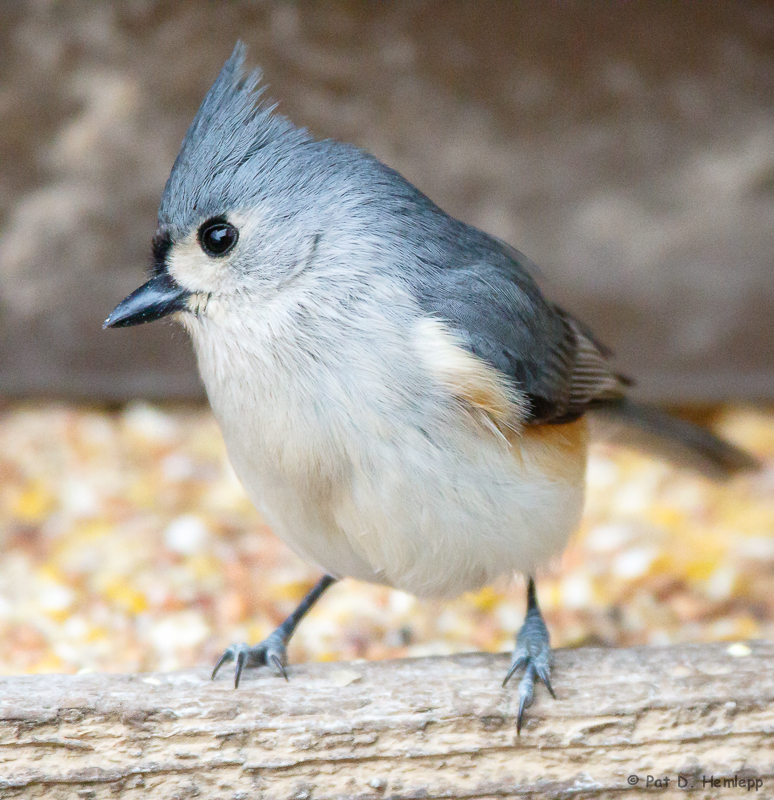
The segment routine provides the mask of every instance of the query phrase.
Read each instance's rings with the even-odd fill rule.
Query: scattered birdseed
[[[321,575],[299,559],[263,524],[231,471],[217,426],[206,408],[135,404],[110,412],[65,405],[8,405],[0,413],[0,672],[5,673],[173,670],[214,661],[234,641],[255,642],[269,634]],[[562,557],[539,576],[538,592],[555,646],[591,643],[611,645],[729,640],[731,656],[750,652],[740,640],[774,637],[774,410],[727,408],[710,415],[715,430],[754,452],[764,463],[763,471],[720,485],[611,445],[594,445],[590,461],[586,512],[581,528]],[[331,588],[303,622],[289,648],[290,662],[366,659],[510,648],[524,612],[524,583],[517,578],[449,602],[424,602],[402,592],[347,580]]]

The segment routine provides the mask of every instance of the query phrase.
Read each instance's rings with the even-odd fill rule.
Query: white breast
[[[325,336],[329,329],[294,331],[280,323],[281,315],[238,323],[242,329],[205,322],[193,333],[201,372],[235,470],[250,497],[273,530],[298,553],[331,574],[386,584],[420,595],[451,596],[485,585],[506,572],[531,573],[563,548],[582,514],[586,423],[518,431],[507,437],[486,427],[458,403],[446,387],[435,384],[405,333],[409,321],[385,319],[377,307],[372,318],[358,330]]]

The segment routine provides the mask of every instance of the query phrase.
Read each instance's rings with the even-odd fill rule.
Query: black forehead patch
[[[152,271],[154,275],[158,275],[162,273],[166,270],[167,262],[167,256],[172,244],[171,236],[167,230],[159,229],[156,233],[152,240]]]

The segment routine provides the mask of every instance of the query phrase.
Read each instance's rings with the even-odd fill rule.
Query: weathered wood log
[[[292,667],[289,684],[265,670],[249,672],[236,692],[228,679],[209,682],[206,669],[167,674],[14,677],[0,679],[0,798],[20,798],[241,798],[481,798],[615,798],[652,790],[661,798],[682,797],[693,786],[693,797],[736,796],[753,788],[756,797],[774,797],[774,643],[755,642],[743,645],[722,644],[617,650],[585,649],[557,651],[555,669],[556,702],[541,688],[520,738],[515,732],[516,687],[500,687],[509,656],[477,654],[374,663],[316,664]],[[654,785],[668,777],[668,787]]]

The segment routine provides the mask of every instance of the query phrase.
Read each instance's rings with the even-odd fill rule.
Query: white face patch
[[[184,238],[174,243],[167,256],[168,273],[180,286],[196,295],[216,295],[233,291],[236,286],[234,265],[244,251],[244,246],[255,234],[261,222],[261,215],[255,212],[245,213],[236,212],[228,215],[227,220],[238,230],[239,238],[232,251],[222,257],[213,257],[204,252],[198,239],[198,228],[192,231]],[[189,304],[191,310],[200,312],[204,310],[202,306],[195,308]],[[192,297],[193,304],[202,302]]]
[[[231,254],[220,258],[213,258],[204,253],[198,241],[197,232],[195,230],[184,239],[175,243],[170,250],[167,257],[168,272],[175,281],[186,290],[195,293],[213,293],[219,291],[223,285],[229,265]]]

